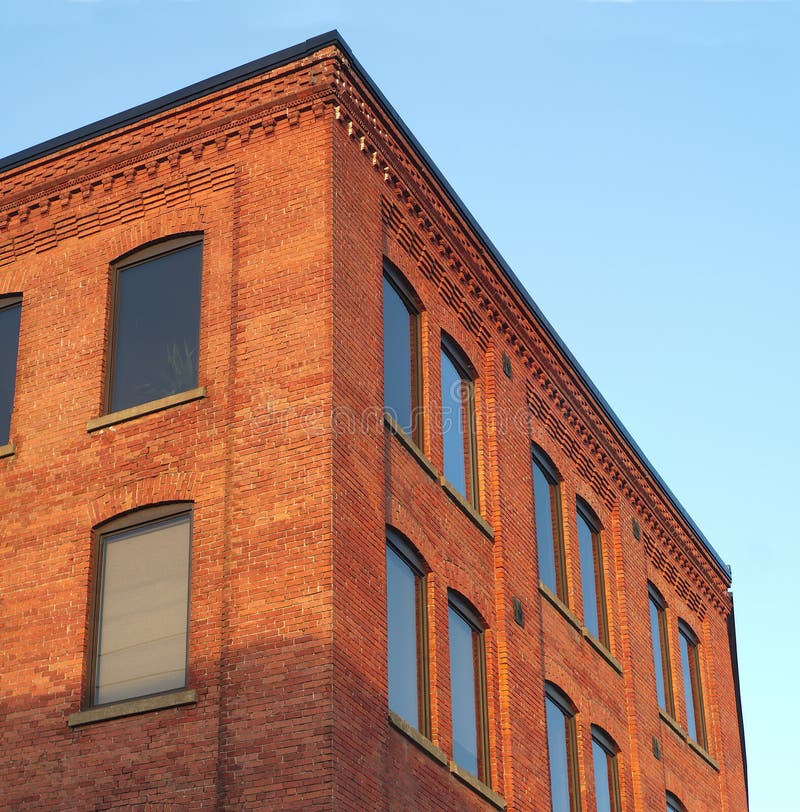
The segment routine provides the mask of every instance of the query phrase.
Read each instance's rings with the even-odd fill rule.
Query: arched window
[[[698,639],[690,627],[681,619],[679,625],[679,636],[683,685],[686,710],[686,717],[687,730],[691,739],[707,750],[708,745],[704,707]]]
[[[92,624],[93,638],[88,704],[94,706],[184,688],[187,682],[189,583],[192,525],[192,503],[171,503],[130,512],[101,526],[96,531],[97,558],[95,610]]]
[[[458,765],[490,786],[487,692],[484,627],[476,610],[458,593],[449,591],[449,634],[452,730],[453,742],[453,760]]]
[[[577,812],[581,809],[576,726],[576,708],[567,695],[552,683],[546,683],[545,690],[546,721],[551,798],[551,812]]]
[[[383,280],[384,411],[413,441],[419,448],[423,448],[421,341],[419,309],[416,303],[417,299],[407,282],[392,265],[385,261]]]
[[[202,262],[202,235],[193,234],[174,238],[146,246],[118,260],[113,266],[114,304],[111,321],[111,337],[106,398],[106,413],[112,413],[196,388],[198,384],[200,301]]]
[[[535,519],[539,572],[540,581],[566,605],[568,597],[561,511],[560,477],[555,467],[547,455],[537,446],[532,445],[532,463]]]
[[[387,582],[388,686],[389,710],[430,738],[430,715],[427,640],[427,621],[425,587],[426,567],[421,557],[406,538],[392,528],[387,528],[386,562]]]
[[[591,634],[607,648],[610,646],[604,576],[604,558],[600,523],[593,511],[583,500],[577,499],[577,531],[580,559],[583,600],[583,618],[584,624]]]
[[[443,335],[441,354],[442,416],[442,428],[444,463],[444,476],[475,509],[479,509],[477,447],[474,390],[474,371],[461,350],[449,337]]]
[[[666,794],[666,812],[687,812],[686,808],[680,800],[672,793],[668,791]]]
[[[648,584],[649,607],[652,649],[658,702],[660,708],[671,716],[675,716],[672,682],[672,675],[669,651],[669,639],[666,612],[666,603],[660,593],[652,584]]]
[[[621,801],[618,760],[619,748],[614,741],[606,732],[596,725],[591,725],[594,777],[596,805],[596,812],[621,812]]]

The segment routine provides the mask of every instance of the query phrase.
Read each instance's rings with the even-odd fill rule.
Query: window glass
[[[619,791],[619,782],[616,749],[611,746],[611,742],[599,733],[593,733],[592,742],[596,807],[597,812],[619,812],[620,808]]]
[[[534,451],[533,462],[533,477],[537,544],[540,580],[565,603],[567,594],[564,574],[563,547],[560,523],[560,497],[558,483],[545,461]]]
[[[157,693],[186,686],[186,672],[190,541],[190,517],[189,513],[102,535],[101,541],[101,581],[98,608],[93,703],[100,704]]]
[[[386,555],[387,573],[388,672],[389,707],[411,725],[424,732],[425,720],[421,718],[420,687],[421,654],[419,621],[420,617],[420,577],[405,558],[398,553],[391,545],[387,545]]]
[[[6,445],[10,439],[10,424],[14,398],[21,313],[21,300],[19,296],[0,297],[0,445]]]
[[[384,275],[383,282],[384,369],[384,407],[400,427],[420,446],[419,419],[417,397],[418,386],[417,377],[417,365],[418,361],[417,342],[418,329],[416,313],[390,280]]]
[[[547,694],[546,699],[546,717],[552,812],[576,812],[579,808],[579,800],[577,790],[577,766],[575,762],[576,744],[574,717],[572,713],[560,698]]]
[[[474,405],[473,400],[473,381],[444,348],[441,355],[442,395],[442,426],[444,461],[444,476],[468,502],[478,508],[477,490]]]
[[[111,377],[109,410],[113,412],[195,388],[198,380],[198,359],[202,244],[197,243],[123,267],[118,271],[114,350]]]
[[[666,802],[666,806],[667,812],[686,812],[685,808],[678,798],[671,793],[667,791]]]
[[[649,599],[651,634],[652,647],[658,703],[660,708],[671,715],[674,715],[671,684],[671,669],[669,659],[669,651],[665,610],[664,605],[659,596],[653,592],[651,587]]]
[[[577,523],[581,570],[581,579],[583,595],[583,616],[584,624],[591,634],[606,646],[609,644],[605,601],[601,542],[599,530],[584,509],[578,504]]]
[[[680,624],[679,631],[682,672],[687,721],[687,730],[691,739],[704,747],[707,746],[698,650],[696,638],[687,626]]]
[[[455,608],[451,605],[449,609],[449,628],[452,724],[453,738],[453,759],[459,766],[488,783],[488,772],[483,750],[485,699],[485,689],[482,676],[483,637],[480,631]]]

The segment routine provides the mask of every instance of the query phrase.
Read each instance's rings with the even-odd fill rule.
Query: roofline
[[[0,172],[4,172],[173,108],[231,86],[312,54],[325,47],[334,46],[344,53],[371,93],[379,102],[393,123],[419,155],[428,170],[444,190],[462,217],[471,228],[550,338],[572,367],[606,416],[638,457],[647,471],[709,554],[727,585],[732,581],[729,568],[664,481],[535,302],[511,268],[431,158],[357,59],[338,31],[334,29],[298,44],[242,65],[148,102],[15,153],[0,160]]]

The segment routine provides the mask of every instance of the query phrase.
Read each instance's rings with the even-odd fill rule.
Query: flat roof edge
[[[644,467],[717,566],[724,582],[730,586],[731,576],[729,568],[661,477],[572,353],[545,316],[496,247],[400,116],[357,59],[337,30],[333,29],[298,44],[221,73],[158,98],[17,152],[0,160],[0,172],[9,171],[62,150],[231,86],[312,54],[325,47],[336,46],[344,53],[371,93],[379,102],[395,125],[417,153],[433,177],[441,186],[468,226],[472,229],[491,257],[577,375],[611,423],[641,462]]]

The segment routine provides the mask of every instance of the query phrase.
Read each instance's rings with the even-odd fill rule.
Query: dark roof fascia
[[[205,96],[310,55],[324,47],[335,46],[345,54],[353,67],[394,124],[423,161],[427,169],[444,190],[464,220],[475,233],[493,259],[567,361],[615,428],[638,457],[649,475],[668,498],[682,519],[706,549],[728,585],[731,579],[728,567],[669,488],[548,320],[495,246],[431,158],[357,59],[338,31],[332,30],[299,44],[245,64],[179,90],[0,159],[0,172],[4,172]]]
[[[337,45],[350,53],[336,30],[309,39],[304,42],[216,75],[197,83],[43,142],[0,159],[0,172],[7,171],[75,145],[140,121],[215,92],[235,85],[289,63],[306,57],[326,46]]]

